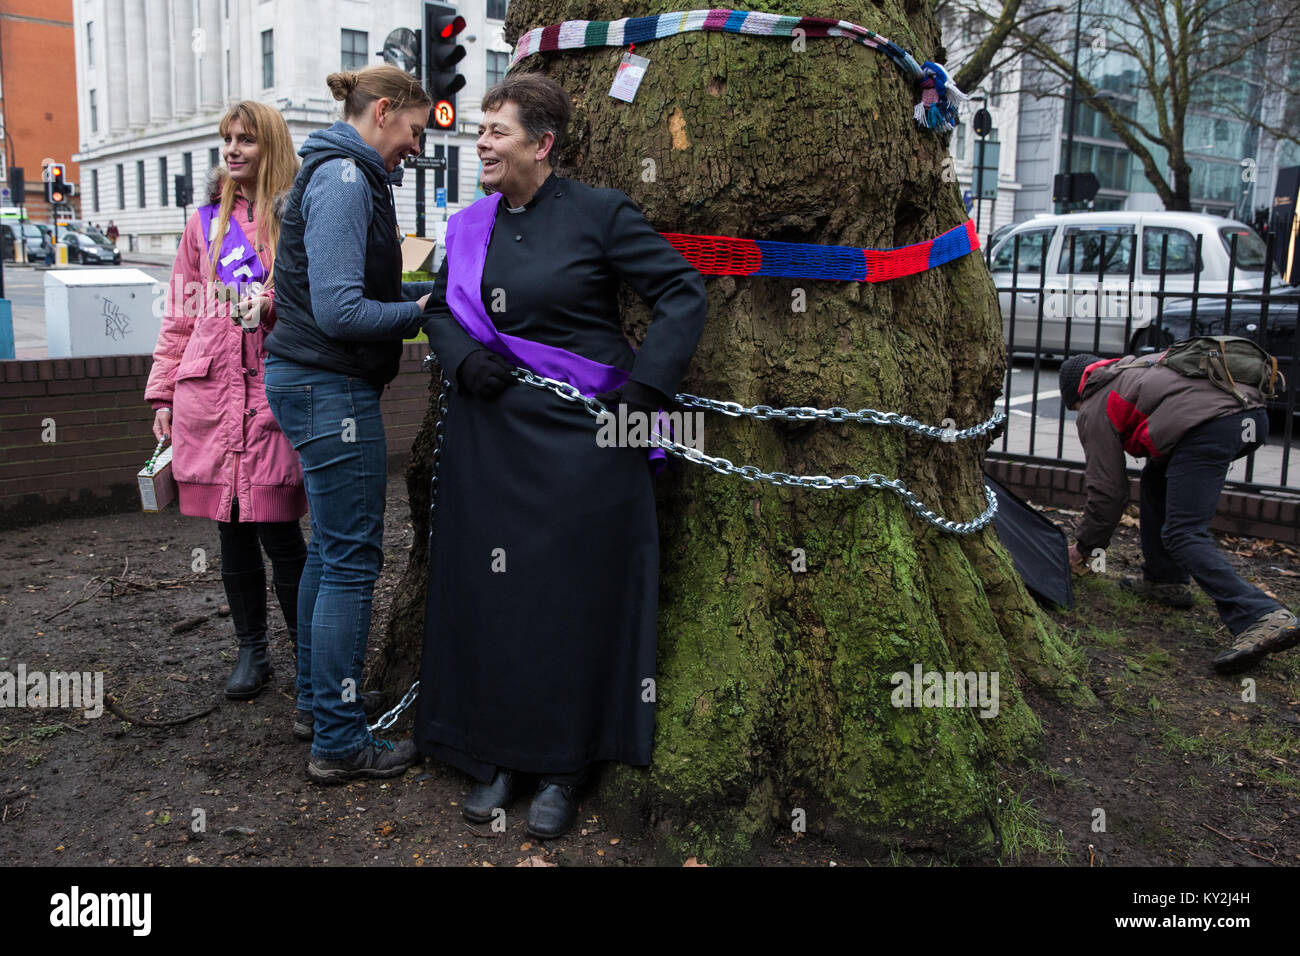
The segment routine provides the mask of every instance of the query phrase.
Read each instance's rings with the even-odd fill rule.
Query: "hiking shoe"
[[[404,740],[395,745],[391,742],[372,737],[369,744],[350,756],[334,759],[323,758],[313,755],[309,760],[307,770],[310,778],[321,783],[334,783],[363,778],[386,778],[400,776],[420,757],[413,740]]]
[[[296,709],[292,732],[295,739],[311,742],[314,737],[314,719],[312,710]]]
[[[1126,590],[1157,601],[1171,607],[1179,609],[1188,609],[1194,606],[1195,600],[1191,587],[1186,583],[1162,583],[1150,581],[1145,578],[1125,577],[1120,580],[1120,586]]]
[[[1265,615],[1239,634],[1231,648],[1222,652],[1214,658],[1213,665],[1217,673],[1232,674],[1249,669],[1265,656],[1291,647],[1300,642],[1300,622],[1294,614],[1284,607]]]

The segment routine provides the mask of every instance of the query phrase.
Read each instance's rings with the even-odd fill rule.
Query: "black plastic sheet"
[[[1047,602],[1068,610],[1074,607],[1072,583],[1073,577],[1069,564],[1067,536],[1053,522],[986,475],[986,485],[997,495],[998,511],[994,519],[995,532],[1011,556],[1015,567],[1030,593],[1041,602]]]

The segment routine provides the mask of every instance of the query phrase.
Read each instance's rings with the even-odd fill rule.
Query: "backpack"
[[[1155,362],[1145,361],[1126,364],[1123,368],[1157,365],[1165,366],[1187,377],[1208,378],[1212,384],[1235,397],[1244,406],[1248,402],[1237,387],[1238,383],[1255,387],[1268,399],[1275,397],[1279,378],[1284,391],[1286,386],[1285,379],[1278,370],[1277,360],[1250,339],[1237,336],[1197,336],[1172,344]]]

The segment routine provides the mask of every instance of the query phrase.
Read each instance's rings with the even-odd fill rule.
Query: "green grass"
[[[1150,652],[1140,660],[1145,669],[1161,669],[1168,665],[1170,661],[1170,656],[1166,651],[1157,649]]]
[[[1088,629],[1088,641],[1090,645],[1112,649],[1120,647],[1124,642],[1124,632],[1118,628],[1102,628],[1089,624]]]
[[[1057,785],[1066,782],[1067,778],[1054,767],[1032,758],[1028,763],[1030,770],[1046,780],[1051,786],[1054,792],[1057,788]]]
[[[1052,860],[1062,864],[1068,862],[1068,850],[1062,833],[1059,829],[1053,832],[1044,827],[1032,799],[1024,800],[1018,794],[1004,787],[1002,796],[996,810],[1002,837],[1002,850],[999,862],[1003,864],[1018,864],[1028,855]]]
[[[1167,753],[1180,754],[1184,756],[1199,755],[1209,750],[1211,744],[1203,737],[1198,735],[1194,736],[1186,734],[1177,728],[1171,726],[1165,728],[1160,734],[1162,747]]]

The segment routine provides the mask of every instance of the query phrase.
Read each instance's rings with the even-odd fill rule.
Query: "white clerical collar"
[[[507,212],[513,214],[517,214],[525,212],[529,208],[529,204],[525,202],[525,204],[515,208],[505,207]]]

